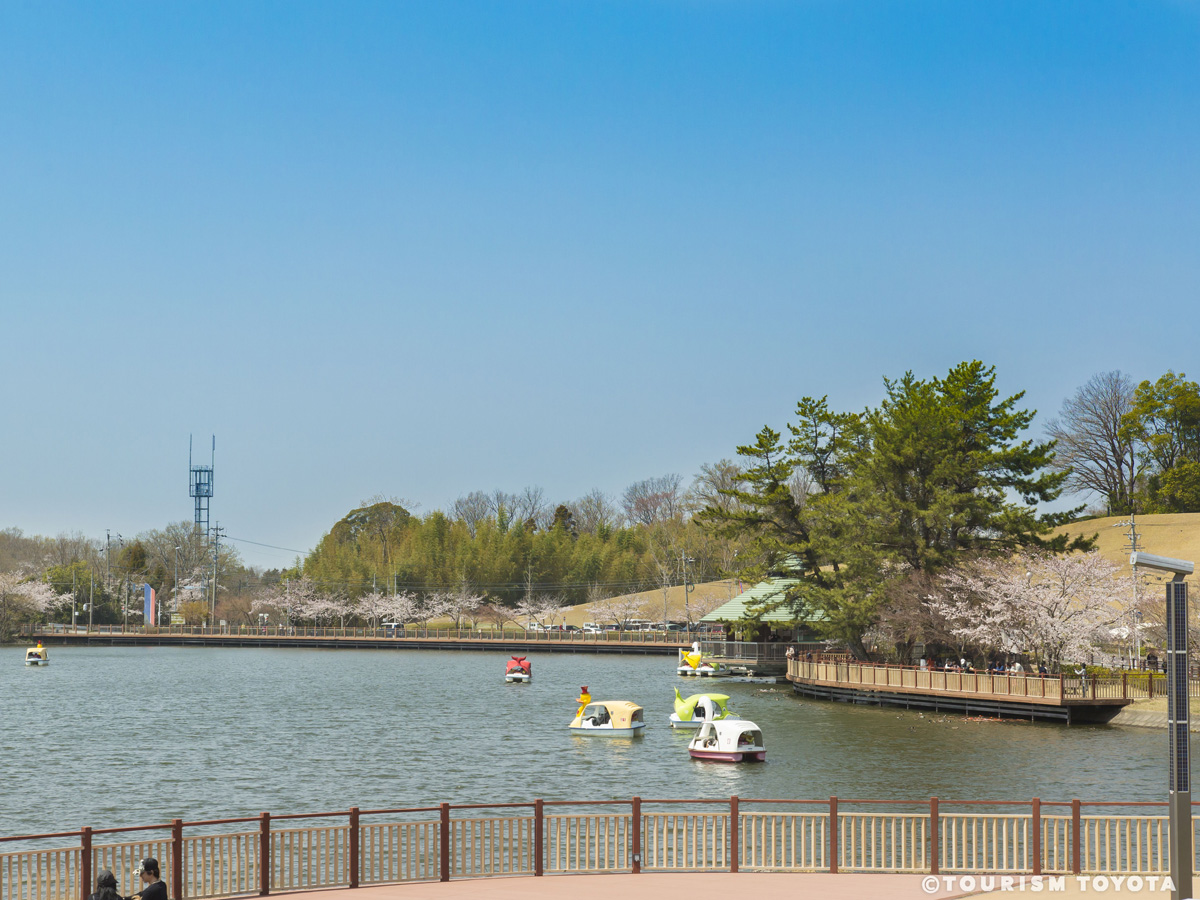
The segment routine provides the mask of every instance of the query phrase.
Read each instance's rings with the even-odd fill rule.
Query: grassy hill
[[[690,597],[693,603],[702,598],[711,598],[723,603],[740,592],[735,580],[722,580],[695,585]],[[653,589],[628,596],[642,605],[644,612],[637,617],[657,622],[662,620],[665,606],[662,589]],[[668,589],[666,601],[667,619],[683,621],[685,617],[684,587],[674,586]],[[586,622],[599,621],[591,612],[591,604],[581,604],[570,609],[564,619],[567,624],[581,625]],[[698,618],[693,607],[693,620]],[[752,586],[744,583],[742,589]]]
[[[1155,555],[1171,557],[1200,563],[1200,513],[1185,513],[1138,516],[1136,522],[1140,537],[1138,549]],[[1128,569],[1129,552],[1127,535],[1128,527],[1119,525],[1128,517],[1103,517],[1062,526],[1055,532],[1088,536],[1097,535],[1097,547],[1105,558]]]
[[[1200,562],[1200,513],[1138,516],[1139,549],[1153,554]],[[1096,534],[1098,549],[1105,558],[1128,569],[1129,550],[1127,536],[1128,528],[1119,525],[1128,517],[1104,517],[1079,522],[1060,527],[1055,533],[1091,536]],[[696,585],[691,599],[709,596],[723,603],[741,591],[732,579]],[[653,621],[661,621],[663,617],[663,595],[660,588],[630,595],[642,604],[644,612],[638,617]],[[667,598],[667,619],[684,620],[684,588],[677,586],[669,588]],[[564,620],[569,624],[579,625],[597,619],[591,612],[589,603],[570,608]],[[742,584],[741,589],[750,588],[753,584]]]

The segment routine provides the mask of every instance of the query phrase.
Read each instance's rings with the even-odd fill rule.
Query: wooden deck
[[[791,660],[786,676],[797,693],[815,698],[972,714],[1077,722],[1107,722],[1133,701],[1127,677],[1110,678],[1028,674],[1000,675],[849,662]]]

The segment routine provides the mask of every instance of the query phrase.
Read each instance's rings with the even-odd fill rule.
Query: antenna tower
[[[212,438],[212,454],[209,466],[198,465],[193,462],[191,436],[189,436],[189,469],[190,473],[189,494],[195,501],[194,528],[208,538],[210,533],[209,522],[209,512],[210,500],[213,495],[213,476],[215,460],[215,434]]]

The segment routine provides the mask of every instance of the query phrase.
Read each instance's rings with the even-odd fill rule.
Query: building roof
[[[734,622],[749,619],[756,619],[765,623],[792,624],[798,622],[795,613],[784,600],[788,589],[801,583],[801,579],[793,577],[774,577],[766,580],[743,592],[701,618],[700,622]],[[799,617],[799,621],[809,622],[823,620],[824,614],[818,611],[809,611]]]

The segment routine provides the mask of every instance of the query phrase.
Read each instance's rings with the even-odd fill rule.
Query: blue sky
[[[187,518],[187,435],[218,435],[213,517],[235,537],[304,550],[359,501],[378,493],[408,497],[428,512],[471,490],[539,485],[560,501],[728,457],[764,424],[783,427],[800,396],[828,394],[838,408],[878,403],[882,376],[941,374],[964,358],[995,364],[1004,391],[1026,390],[1041,425],[1091,374],[1116,368],[1150,379],[1171,368],[1197,376],[1200,291],[1200,6],[1194,3],[693,2],[3,4],[0,25],[0,528],[128,534]],[[284,565],[292,554],[241,545],[251,564]]]

